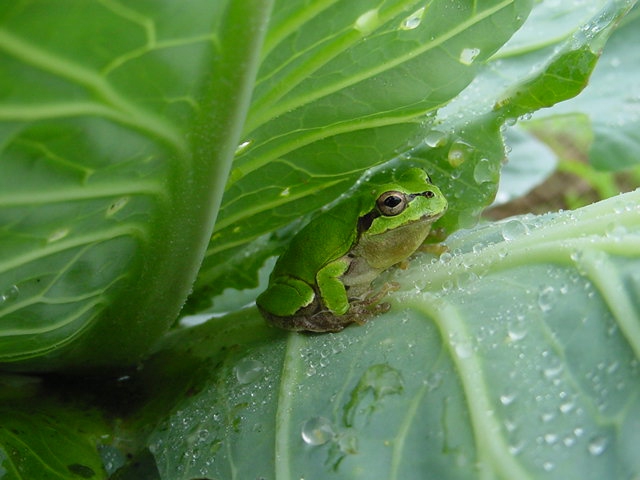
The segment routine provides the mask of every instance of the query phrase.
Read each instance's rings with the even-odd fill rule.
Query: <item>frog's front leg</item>
[[[344,276],[352,265],[352,259],[348,256],[344,256],[339,259],[328,264],[320,270],[316,276],[316,280],[322,301],[326,309],[314,315],[310,320],[317,327],[317,331],[337,331],[352,323],[362,325],[374,314],[386,312],[389,308],[389,304],[379,304],[380,299],[392,290],[397,289],[394,284],[387,284],[378,292],[366,291],[362,293],[362,287],[353,289],[345,285]],[[359,293],[354,296],[355,291]]]
[[[319,270],[316,276],[317,285],[323,302],[326,308],[336,315],[342,315],[348,312],[350,306],[346,288],[341,278],[348,269],[351,261],[345,256],[329,263]]]

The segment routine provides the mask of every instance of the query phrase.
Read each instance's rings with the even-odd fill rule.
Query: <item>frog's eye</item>
[[[389,191],[380,195],[377,200],[377,206],[381,214],[385,216],[394,216],[399,214],[405,210],[408,203],[406,195],[404,193],[396,191]]]

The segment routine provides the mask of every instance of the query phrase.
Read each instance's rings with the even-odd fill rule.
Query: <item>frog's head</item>
[[[447,208],[447,200],[437,186],[433,185],[427,173],[422,168],[410,168],[397,175],[392,182],[374,186],[371,192],[375,203],[368,212],[360,218],[360,230],[366,230],[368,235],[375,235],[416,222],[433,223],[444,214]]]

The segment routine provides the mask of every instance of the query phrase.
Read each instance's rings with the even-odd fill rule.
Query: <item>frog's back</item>
[[[286,250],[278,260],[271,277],[284,276],[290,276],[303,280],[312,286],[316,280],[316,274],[323,266],[347,253],[357,240],[357,224],[360,213],[360,207],[359,202],[347,201],[339,204],[317,216],[294,237]]]

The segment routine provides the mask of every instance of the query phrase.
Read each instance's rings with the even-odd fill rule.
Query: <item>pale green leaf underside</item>
[[[210,365],[218,364],[196,395],[177,404],[175,411],[152,437],[151,445],[164,478],[183,479],[205,476],[216,478],[364,478],[368,479],[445,478],[585,478],[633,478],[640,473],[640,461],[635,453],[639,438],[640,388],[640,190],[577,211],[540,217],[526,217],[461,233],[446,241],[451,251],[435,262],[424,256],[415,259],[408,271],[392,273],[404,288],[390,297],[393,310],[366,325],[327,335],[277,334],[264,328],[265,343],[257,343],[214,356]],[[242,343],[243,329],[260,332],[256,311],[250,310],[176,335],[166,353],[188,352],[207,358],[214,349],[208,334],[217,332],[217,347]]]

